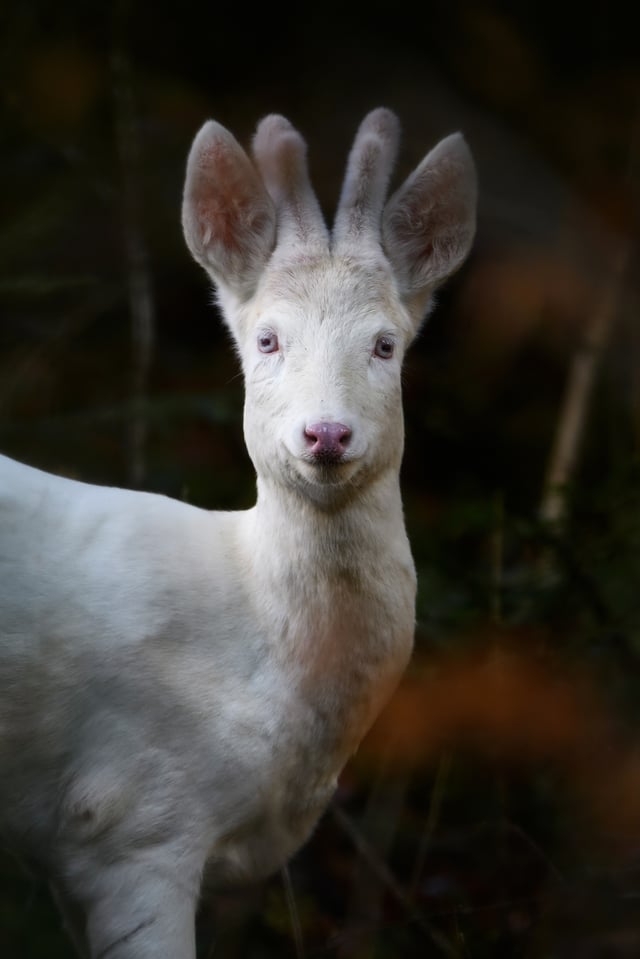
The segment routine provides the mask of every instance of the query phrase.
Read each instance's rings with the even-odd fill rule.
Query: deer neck
[[[252,582],[252,599],[274,655],[287,677],[287,684],[311,708],[326,736],[329,751],[333,736],[347,751],[356,744],[394,687],[410,656],[414,631],[415,572],[404,526],[398,479],[390,474],[368,487],[349,503],[334,511],[323,510],[294,494],[272,489],[260,481],[257,506],[248,512],[245,543]]]
[[[340,570],[347,569],[364,577],[393,562],[394,548],[408,551],[398,477],[390,472],[338,504],[319,505],[296,490],[258,479],[258,501],[253,511],[254,546],[268,570],[277,562],[279,574],[283,567],[290,567],[299,579],[311,572],[315,582],[326,579],[334,583]]]

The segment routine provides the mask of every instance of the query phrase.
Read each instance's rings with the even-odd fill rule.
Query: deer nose
[[[335,462],[340,460],[348,447],[352,432],[348,426],[337,422],[318,422],[307,426],[304,432],[307,439],[309,452],[318,460],[329,462]]]

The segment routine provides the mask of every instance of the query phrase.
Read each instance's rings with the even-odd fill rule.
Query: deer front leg
[[[72,928],[74,941],[80,948],[80,955],[86,955],[93,959],[195,959],[195,914],[199,883],[184,881],[184,863],[149,860],[142,852],[140,860],[130,859],[96,867],[98,872],[88,876],[85,889],[78,897],[58,892],[56,897],[67,919],[69,915],[68,902],[73,902]],[[85,923],[78,923],[77,900]],[[88,953],[83,950],[84,942],[88,943]]]
[[[88,932],[91,959],[195,959],[195,901],[167,878],[157,876],[132,879],[120,886],[109,896],[94,904],[88,915]]]

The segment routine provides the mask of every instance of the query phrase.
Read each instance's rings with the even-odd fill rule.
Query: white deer
[[[0,834],[49,874],[79,952],[95,959],[193,959],[195,910],[204,871],[216,883],[263,877],[277,869],[306,841],[333,794],[337,777],[399,680],[412,651],[416,576],[404,524],[399,484],[403,439],[400,374],[404,354],[428,310],[434,288],[464,262],[474,235],[476,190],[472,156],[459,133],[440,141],[392,197],[384,202],[399,135],[395,114],[379,108],[365,118],[354,141],[333,229],[329,233],[307,176],[305,142],[285,118],[273,114],[260,123],[253,143],[254,164],[226,128],[208,121],[196,136],[187,164],[183,212],[185,242],[214,281],[221,310],[240,354],[246,387],[244,432],[257,477],[257,503],[245,512],[210,512],[158,495],[82,484],[0,457]]]

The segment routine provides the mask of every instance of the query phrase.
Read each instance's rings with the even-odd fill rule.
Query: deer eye
[[[257,342],[259,351],[266,354],[277,352],[279,348],[278,336],[272,331],[266,330],[258,334]]]
[[[374,354],[378,357],[384,359],[389,359],[393,356],[395,345],[393,340],[388,336],[380,336],[375,343]]]

